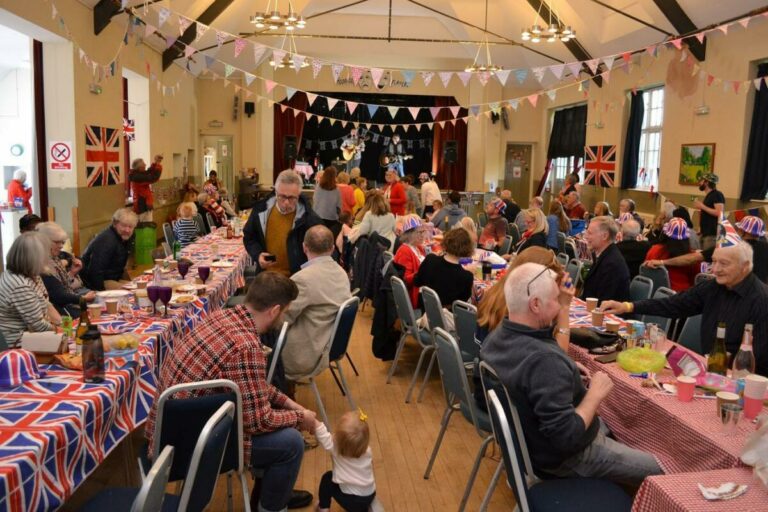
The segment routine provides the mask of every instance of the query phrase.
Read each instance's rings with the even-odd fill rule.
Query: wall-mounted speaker
[[[443,151],[443,155],[444,163],[451,164],[457,163],[458,157],[458,144],[456,140],[446,140],[444,144]]]
[[[253,102],[248,101],[244,102],[244,112],[249,118],[253,115],[255,114],[255,103]]]
[[[289,160],[296,159],[297,155],[297,137],[292,135],[285,135],[283,142],[283,152],[284,160]]]

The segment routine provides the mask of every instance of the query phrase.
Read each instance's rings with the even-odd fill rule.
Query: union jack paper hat
[[[675,240],[685,240],[689,239],[689,236],[687,224],[685,220],[681,218],[676,217],[665,223],[662,229],[663,233],[668,237]]]
[[[754,216],[744,216],[742,220],[736,223],[736,227],[749,234],[753,236],[760,237],[765,236],[764,225],[763,220],[758,217]]]
[[[20,385],[27,381],[37,379],[45,376],[45,372],[39,369],[34,355],[29,351],[22,349],[16,349],[12,350],[8,350],[0,354],[0,388],[12,388]]]
[[[404,233],[422,226],[422,221],[416,216],[412,215],[407,217],[403,220],[402,228],[402,232]]]
[[[503,213],[504,212],[506,208],[506,204],[503,200],[499,198],[495,198],[490,203],[493,208],[499,211],[499,213]]]
[[[718,248],[733,247],[742,241],[735,229],[725,217],[724,215],[721,215],[720,222],[720,229],[716,245]]]
[[[617,220],[618,224],[623,224],[623,223],[634,219],[633,215],[629,212],[625,212],[620,215]]]

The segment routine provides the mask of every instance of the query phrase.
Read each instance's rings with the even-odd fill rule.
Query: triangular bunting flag
[[[658,51],[658,47],[657,45],[653,45],[645,48],[646,52],[653,57],[657,57]]]
[[[246,46],[246,42],[245,40],[240,38],[236,38],[234,44],[234,57],[237,58]]]
[[[274,89],[277,84],[274,81],[266,79],[265,78],[264,82],[266,93],[269,94]]]
[[[170,10],[166,8],[163,7],[159,9],[158,14],[159,26],[162,27],[165,23],[170,15]]]
[[[249,86],[251,85],[255,78],[255,75],[254,75],[250,73],[246,72],[244,73],[245,75],[246,85]]]
[[[332,67],[332,73],[335,84],[337,82],[342,71],[344,66],[341,64],[332,64],[331,69]]]
[[[599,59],[592,59],[585,61],[585,63],[594,75],[597,71],[599,62]]]
[[[682,46],[682,39],[680,38],[679,38],[672,40],[671,43],[676,49],[681,50]]]
[[[556,90],[549,90],[547,93],[547,95],[551,101],[554,101],[556,97]]]
[[[409,107],[408,109],[414,121],[416,121],[418,116],[419,112],[421,109],[420,107]]]
[[[225,88],[229,86],[230,83],[229,80],[225,79],[224,82],[224,86]]]
[[[456,74],[460,79],[464,86],[467,86],[472,74],[469,72],[463,71],[465,72],[457,72]]]
[[[184,53],[184,57],[188,59],[189,58],[196,52],[196,49],[194,47],[187,45],[185,48]]]
[[[511,72],[511,70],[499,70],[495,72],[496,79],[497,78],[502,86],[505,86],[509,76]]]
[[[149,24],[146,24],[145,29],[145,38],[149,38],[156,30],[156,29],[153,25]]]
[[[549,66],[549,68],[550,72],[559,80],[561,79],[565,68],[565,64],[557,64],[559,65],[555,65]]]
[[[453,73],[451,72],[440,72],[439,75],[442,82],[445,88],[446,87],[447,89],[448,84],[450,81]]]
[[[537,104],[538,98],[538,94],[534,94],[527,96],[527,98],[531,105],[535,108]]]
[[[718,27],[718,29],[725,35],[729,34],[728,33],[728,26],[729,25],[725,24]]]
[[[517,110],[519,106],[519,100],[515,99],[510,101],[509,100],[509,105],[513,110],[517,111]]]
[[[469,109],[471,113],[475,118],[478,116],[480,107],[477,105],[473,105],[469,107]]]
[[[286,54],[287,53],[283,50],[273,50],[272,53],[272,58],[275,62],[279,63],[279,62],[283,61],[284,58]]]
[[[605,72],[601,74],[601,75],[603,79],[606,83],[609,83],[610,77],[610,71],[605,71]]]
[[[371,68],[370,71],[374,84],[378,86],[384,72],[384,70],[379,68]]]
[[[294,111],[294,116],[297,117],[302,114],[304,114],[305,113],[297,109],[295,110]]]
[[[602,59],[604,64],[609,71],[612,69],[616,56],[610,56]]]
[[[280,108],[282,113],[284,113],[288,107],[288,106],[284,104],[280,104]]]
[[[569,63],[567,66],[571,73],[574,78],[578,78],[581,72],[582,67],[582,63],[580,62],[572,62],[574,63]]]
[[[191,24],[192,22],[193,21],[183,16],[179,16],[178,20],[179,26],[179,34],[182,35]]]
[[[706,82],[708,86],[710,86],[712,85],[715,78],[713,75],[709,74],[708,73]]]
[[[700,42],[702,45],[705,37],[705,33],[703,32],[701,32],[695,35],[696,39]]]
[[[737,81],[733,81],[732,84],[732,86],[734,93],[738,94],[740,86],[741,86],[741,82]]]
[[[166,49],[171,48],[169,47],[173,46],[176,41],[176,38],[172,36],[167,36],[166,39]]]
[[[738,23],[745,29],[748,27],[749,21],[752,19],[750,18],[744,18],[740,20],[739,21]]]
[[[339,101],[338,99],[326,97],[326,99],[328,107],[328,111],[331,112],[338,102]]]
[[[197,22],[196,23],[196,34],[195,41],[196,41],[203,37],[207,30],[208,30],[208,26],[204,24]]]
[[[350,114],[353,114],[357,107],[359,103],[357,102],[350,101],[346,101],[346,105],[348,110]]]
[[[294,70],[298,73],[302,67],[305,61],[306,57],[302,55],[297,54],[293,54],[293,66]]]
[[[753,82],[755,89],[759,91],[760,90],[761,78],[757,78],[753,80]]]
[[[450,106],[449,109],[451,111],[453,118],[456,118],[458,115],[459,111],[461,107],[459,106]]]
[[[295,88],[286,87],[286,96],[287,100],[289,100],[294,96],[297,91]]]
[[[206,55],[204,57],[205,62],[205,66],[206,68],[210,68],[213,64],[214,62],[214,58],[210,56]]]
[[[444,128],[445,124],[445,121],[441,121],[437,123],[440,127],[441,129]]]
[[[394,120],[399,109],[400,108],[396,107],[388,106],[387,109],[392,119]]]
[[[361,68],[357,67],[352,67],[351,70],[351,75],[355,86],[357,85],[364,72],[365,71]]]
[[[545,71],[545,68],[541,67],[537,67],[532,69],[532,71],[538,82],[541,83],[543,79]]]
[[[229,64],[225,64],[225,78],[227,78],[233,73],[235,68],[231,65]]]
[[[317,94],[316,94],[308,92],[305,93],[308,101],[308,105],[311,106],[312,106],[317,97]]]
[[[433,77],[435,73],[430,71],[428,72],[422,72],[420,73],[425,86],[429,86]]]
[[[429,109],[432,119],[435,120],[439,113],[442,107],[430,107]]]
[[[518,69],[516,70],[515,71],[515,77],[519,84],[522,84],[525,80],[527,76],[528,72],[527,69]]]
[[[368,104],[367,107],[369,114],[370,118],[372,119],[379,107],[376,105]]]
[[[415,71],[407,70],[409,71],[402,71],[401,73],[406,84],[410,85],[413,80],[415,76]]]
[[[263,46],[257,45],[253,45],[254,66],[258,66],[261,62],[267,50],[267,48]]]
[[[622,58],[627,66],[627,67],[631,64],[632,58],[632,53],[630,52],[625,52],[623,53],[622,54]]]
[[[227,37],[227,33],[226,32],[218,31],[217,29],[216,34],[216,41],[219,48],[220,48],[225,41]]]
[[[491,75],[487,72],[481,72],[476,75],[478,79],[484,87],[486,85]]]

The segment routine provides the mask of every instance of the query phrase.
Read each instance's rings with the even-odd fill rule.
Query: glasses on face
[[[53,244],[62,245],[66,244],[66,240],[55,240],[54,239]]]
[[[549,268],[545,267],[544,269],[530,280],[527,285],[527,296],[530,297],[530,288],[533,282],[535,281],[541,276],[551,270]]]
[[[292,196],[288,195],[278,194],[277,199],[284,202],[294,202],[298,201],[298,196]]]

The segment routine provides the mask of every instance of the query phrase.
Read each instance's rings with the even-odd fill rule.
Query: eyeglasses
[[[278,193],[277,198],[278,200],[286,202],[294,202],[298,200],[298,196],[291,196],[279,194]]]
[[[533,282],[537,280],[537,279],[548,271],[550,271],[550,269],[546,267],[528,282],[527,287],[527,296],[530,297],[530,289]]]
[[[66,241],[68,240],[53,240],[53,243],[56,244],[62,245],[66,244]]]

